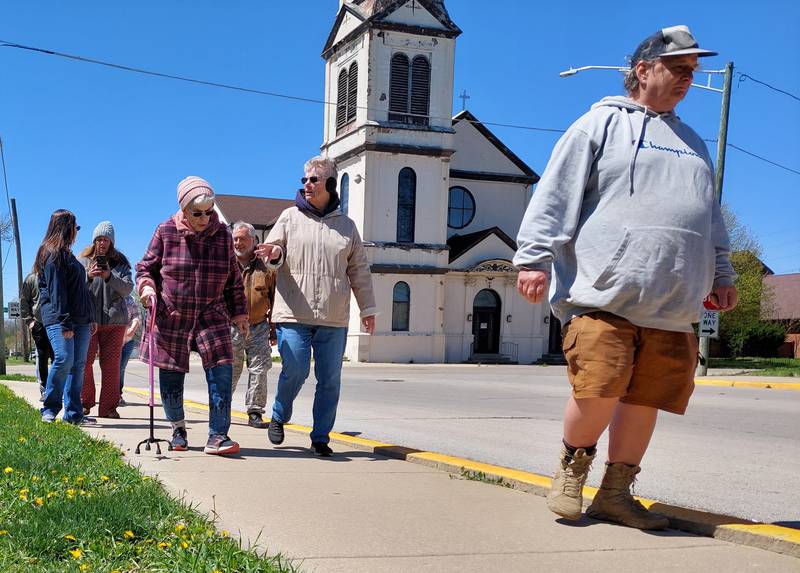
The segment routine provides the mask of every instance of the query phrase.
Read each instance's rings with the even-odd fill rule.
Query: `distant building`
[[[246,196],[215,194],[215,206],[222,222],[230,226],[241,220],[252,224],[256,230],[258,241],[262,243],[269,231],[274,225],[278,217],[283,210],[294,205],[294,200],[266,198]]]
[[[780,351],[781,356],[800,358],[800,273],[779,275],[769,274],[764,276],[763,283],[769,293],[770,298],[769,313],[762,318],[779,321],[788,326],[789,330],[784,344]]]

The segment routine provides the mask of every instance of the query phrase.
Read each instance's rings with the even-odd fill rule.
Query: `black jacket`
[[[95,313],[94,304],[87,287],[87,275],[85,269],[72,253],[63,252],[55,256],[51,256],[47,261],[43,270],[39,275],[39,304],[42,321],[45,327],[59,323],[64,330],[72,330],[74,325],[87,324],[93,322]]]

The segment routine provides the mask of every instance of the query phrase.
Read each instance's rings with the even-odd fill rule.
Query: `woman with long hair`
[[[124,254],[115,248],[115,231],[111,222],[103,221],[94,228],[92,243],[82,251],[78,259],[86,269],[89,281],[89,292],[93,299],[95,310],[94,320],[97,324],[97,330],[91,338],[87,355],[83,386],[81,397],[84,415],[95,405],[96,392],[92,366],[99,350],[99,359],[102,376],[98,410],[98,417],[119,419],[117,409],[120,396],[120,366],[123,341],[129,320],[126,300],[133,288],[130,264]]]
[[[74,214],[67,210],[59,209],[52,214],[45,236],[37,252],[33,271],[38,275],[40,314],[55,357],[47,379],[41,415],[44,422],[53,422],[64,404],[63,421],[74,424],[91,423],[95,421],[84,416],[80,400],[86,356],[90,339],[94,329],[94,304],[88,292],[86,270],[70,251],[79,230]]]

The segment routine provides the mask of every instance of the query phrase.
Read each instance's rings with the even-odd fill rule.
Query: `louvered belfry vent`
[[[348,78],[348,85],[347,108],[346,120],[348,123],[354,120],[356,116],[357,104],[358,67],[357,63],[354,62],[350,67]]]
[[[415,56],[412,62],[404,53],[396,53],[391,59],[390,78],[389,121],[418,125],[429,125],[430,80],[431,69],[429,60],[423,56]]]
[[[356,117],[357,107],[358,65],[355,62],[350,65],[349,69],[342,69],[339,74],[337,88],[336,125],[337,130],[354,121]]]

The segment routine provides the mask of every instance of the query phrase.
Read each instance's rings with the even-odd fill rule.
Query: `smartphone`
[[[101,268],[106,269],[108,268],[108,260],[107,256],[103,255],[97,255],[95,258],[95,262],[97,266]]]

